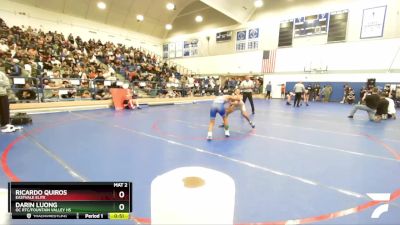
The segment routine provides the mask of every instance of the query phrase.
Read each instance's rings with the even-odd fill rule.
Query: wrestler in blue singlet
[[[221,117],[224,117],[225,115],[225,104],[229,102],[228,101],[225,96],[219,96],[215,98],[212,104],[210,111],[210,118],[215,120],[217,113],[221,115]]]

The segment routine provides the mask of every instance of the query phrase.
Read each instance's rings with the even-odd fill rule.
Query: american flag
[[[276,51],[277,50],[264,50],[263,53],[262,63],[262,67],[261,72],[264,73],[273,73],[275,70]]]

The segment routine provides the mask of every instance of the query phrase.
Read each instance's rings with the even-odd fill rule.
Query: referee
[[[305,93],[305,89],[306,90],[304,86],[301,81],[294,85],[295,98],[293,107],[297,106],[298,108],[301,100],[301,98],[303,93]],[[297,101],[297,105],[296,103]]]
[[[245,80],[242,81],[240,85],[240,89],[242,90],[243,98],[243,102],[246,103],[247,98],[248,98],[251,105],[252,113],[253,114],[255,114],[254,105],[252,96],[252,92],[254,87],[254,82],[249,78],[251,77],[247,76],[246,75]]]

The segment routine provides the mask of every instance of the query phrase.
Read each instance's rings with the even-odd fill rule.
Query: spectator
[[[27,100],[25,101],[35,100],[36,98],[36,93],[33,89],[29,83],[25,83],[24,88],[20,90],[16,93],[17,98],[22,101]]]
[[[10,86],[9,78],[2,72],[0,70],[0,118],[1,132],[10,132],[12,125],[9,124],[10,120],[10,114],[7,90]]]
[[[355,100],[355,94],[354,89],[350,88],[345,101],[346,102],[349,104],[354,104]]]
[[[266,86],[265,92],[266,90],[265,98],[267,99],[271,99],[271,92],[272,88],[271,81],[270,80]]]
[[[56,85],[54,81],[50,81],[46,79],[47,80],[43,80],[44,84],[44,91],[43,89],[44,96],[44,100],[49,99],[57,98],[59,97],[58,93],[59,93],[58,89],[59,89]]]
[[[21,69],[19,65],[18,66],[19,60],[17,59],[13,59],[12,62],[12,66],[10,70],[8,72],[9,75],[14,77],[21,76]]]
[[[87,81],[83,81],[85,82],[82,82],[80,89],[78,91],[78,96],[79,96],[83,99],[91,99],[92,97],[91,98],[91,93],[89,87],[89,83]]]
[[[108,92],[104,85],[104,81],[103,83],[100,82],[96,84],[97,88],[96,86],[95,99],[98,100],[106,100],[111,99],[111,96],[109,92],[108,94]]]
[[[123,103],[125,109],[141,109],[139,105],[139,103],[137,99],[135,99],[135,96],[131,89],[129,89],[129,85],[124,83],[123,88],[127,90],[127,94],[125,99]]]
[[[281,84],[281,98],[285,98],[285,94],[286,90],[285,84]]]
[[[103,71],[99,70],[97,75],[94,80],[97,85],[99,83],[104,84],[105,77],[103,75]]]

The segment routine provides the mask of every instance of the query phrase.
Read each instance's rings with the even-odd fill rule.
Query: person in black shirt
[[[383,93],[382,92],[381,97],[378,103],[376,112],[375,117],[375,122],[379,122],[383,119],[386,119],[388,114],[389,101],[385,99],[385,93]]]
[[[354,114],[358,111],[356,110],[363,110],[368,112],[369,117],[370,121],[374,121],[375,117],[375,113],[378,106],[379,100],[380,102],[380,96],[376,93],[378,93],[378,89],[376,87],[372,89],[372,94],[369,95],[366,93],[363,98],[363,101],[365,101],[366,105],[364,105],[358,104],[354,106],[348,118],[353,118]]]

